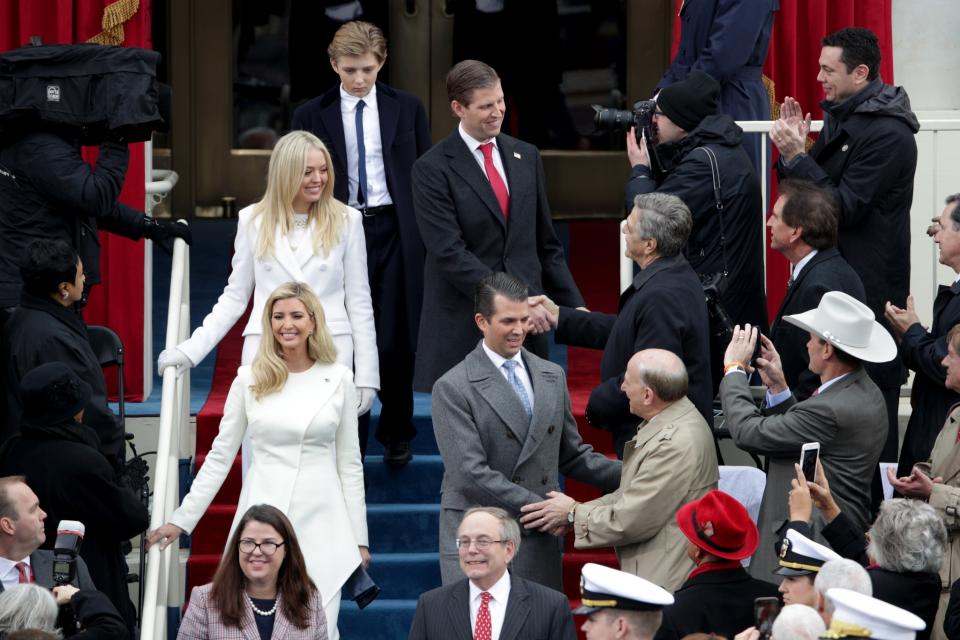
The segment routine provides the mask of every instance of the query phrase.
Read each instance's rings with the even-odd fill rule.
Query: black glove
[[[188,245],[192,244],[192,235],[189,226],[173,220],[157,219],[145,215],[144,222],[143,236],[154,241],[168,254],[172,254],[174,242],[176,238],[182,238]]]

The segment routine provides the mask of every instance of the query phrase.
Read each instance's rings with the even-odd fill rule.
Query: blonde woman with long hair
[[[292,131],[278,141],[270,158],[266,190],[260,201],[240,211],[231,272],[227,285],[213,308],[190,338],[173,349],[163,351],[158,357],[158,369],[162,372],[167,366],[192,367],[202,361],[242,316],[252,295],[253,308],[243,332],[244,340],[241,363],[247,366],[252,363],[261,339],[259,321],[267,296],[280,284],[288,281],[305,282],[314,289],[326,313],[327,322],[336,347],[338,362],[354,370],[358,394],[358,414],[368,412],[379,387],[379,371],[374,320],[368,280],[366,251],[361,214],[333,198],[334,181],[333,164],[328,150],[319,138],[305,131]]]
[[[251,504],[272,504],[289,517],[301,541],[309,576],[319,589],[327,618],[329,638],[336,640],[341,587],[358,565],[369,563],[363,475],[357,431],[356,393],[351,370],[337,362],[336,343],[325,322],[323,306],[308,285],[290,282],[278,287],[265,302],[262,317],[262,339],[252,366],[241,366],[227,398],[219,432],[182,505],[172,514],[170,521],[149,534],[147,541],[165,546],[178,536],[192,531],[223,484],[245,435],[250,436],[251,464],[240,495],[230,535]]]

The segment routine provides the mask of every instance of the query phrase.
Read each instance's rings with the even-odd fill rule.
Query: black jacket
[[[56,540],[58,523],[62,520],[78,520],[86,526],[80,553],[97,588],[107,596],[131,628],[136,619],[128,594],[126,562],[120,544],[144,531],[149,526],[149,513],[136,494],[116,481],[112,466],[97,449],[98,441],[95,432],[85,424],[71,423],[42,425],[25,422],[21,424],[21,435],[14,437],[0,449],[0,476],[24,475],[47,515],[45,522],[46,539],[41,548],[52,549]]]
[[[823,294],[829,291],[842,291],[862,302],[866,301],[863,285],[859,277],[834,247],[817,253],[802,269],[786,293],[770,329],[769,336],[781,358],[784,373],[787,383],[798,400],[805,400],[820,384],[819,377],[808,369],[809,357],[806,346],[810,333],[782,320],[784,316],[805,312],[817,307]]]
[[[926,640],[930,638],[938,608],[941,592],[941,579],[937,572],[910,572],[898,573],[877,567],[868,567],[867,571],[870,576],[873,588],[873,597],[911,612],[923,619],[926,624],[925,630],[916,632],[916,640]]]
[[[754,599],[760,597],[779,597],[778,588],[774,583],[752,578],[742,567],[704,573],[687,579],[674,594],[675,603],[663,609],[663,620],[654,640],[677,640],[693,633],[712,633],[731,638],[754,624]]]
[[[898,468],[898,476],[910,475],[914,464],[925,461],[930,457],[936,438],[945,422],[951,406],[960,401],[960,394],[945,387],[945,370],[941,363],[947,352],[946,335],[952,327],[960,322],[960,282],[949,286],[940,286],[933,305],[933,321],[929,333],[918,322],[907,329],[903,337],[899,349],[901,359],[908,368],[915,371],[911,395],[912,410],[901,450]]]
[[[700,282],[688,263],[682,256],[658,259],[637,274],[632,285],[621,294],[618,315],[588,312],[561,306],[555,338],[559,343],[605,350],[600,365],[601,383],[592,390],[586,411],[591,424],[622,434],[634,435],[639,418],[630,412],[628,399],[620,389],[628,361],[638,351],[649,348],[666,349],[678,355],[686,366],[689,378],[688,396],[707,421],[712,424],[712,391],[709,364],[709,341],[707,312]]]
[[[118,471],[124,455],[123,427],[108,406],[106,384],[100,365],[89,343],[86,326],[78,312],[72,308],[66,308],[49,298],[40,298],[23,292],[20,302],[20,306],[9,318],[3,329],[3,337],[0,343],[0,362],[6,363],[5,388],[7,415],[3,421],[0,441],[4,441],[19,431],[22,410],[19,395],[20,380],[27,372],[46,362],[59,361],[71,367],[77,375],[91,385],[93,392],[89,403],[85,409],[84,422],[94,429],[100,441],[100,450]]]
[[[17,306],[21,284],[18,261],[27,245],[37,239],[65,241],[78,251],[87,276],[87,288],[100,282],[100,269],[98,228],[133,239],[143,238],[144,214],[118,202],[127,167],[129,152],[125,144],[105,143],[101,145],[95,169],[84,161],[78,143],[49,132],[33,132],[0,147],[0,307]]]
[[[725,262],[729,275],[726,289],[720,299],[735,324],[751,323],[766,332],[767,324],[763,255],[764,245],[764,216],[762,208],[761,185],[753,166],[741,143],[742,131],[728,115],[718,115],[705,117],[700,125],[679,142],[659,145],[658,150],[668,171],[660,183],[656,183],[649,169],[641,165],[633,168],[631,178],[626,187],[626,202],[628,210],[632,209],[634,196],[655,191],[677,195],[691,209],[693,225],[686,251],[690,264],[698,275],[708,275],[723,271]],[[710,162],[706,153],[697,147],[706,147],[713,151],[717,160],[721,187],[723,243],[721,243],[721,218],[717,210]]]
[[[878,321],[885,325],[884,304],[888,300],[904,308],[910,281],[910,230],[909,221],[917,159],[917,149],[914,135],[919,129],[918,120],[911,110],[908,96],[902,88],[882,84],[878,78],[856,95],[841,104],[824,102],[824,128],[809,153],[798,156],[789,166],[780,161],[778,167],[780,176],[810,180],[831,190],[836,197],[839,209],[838,250],[863,280],[868,302]],[[880,387],[897,386],[905,380],[905,372],[898,360],[882,365],[867,365],[868,371]]]
[[[131,628],[126,625],[115,609],[101,591],[80,589],[71,599],[69,603],[82,630],[68,637],[74,640],[121,640],[131,637]]]
[[[423,103],[417,96],[377,82],[376,91],[384,167],[388,190],[396,212],[404,270],[403,279],[405,289],[403,293],[407,311],[406,320],[410,343],[415,349],[423,296],[423,267],[425,251],[414,214],[413,205],[411,172],[414,163],[431,145],[430,129]],[[334,197],[344,203],[349,203],[348,163],[341,110],[340,85],[338,84],[326,92],[298,107],[293,114],[292,128],[311,131],[325,142],[331,154],[337,179],[334,188]]]

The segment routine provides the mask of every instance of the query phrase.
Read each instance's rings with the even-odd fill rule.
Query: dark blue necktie
[[[359,100],[356,110],[355,122],[358,152],[358,185],[357,202],[361,205],[366,204],[367,186],[367,180],[365,160],[365,149],[363,127],[363,111],[365,104],[363,100]]]

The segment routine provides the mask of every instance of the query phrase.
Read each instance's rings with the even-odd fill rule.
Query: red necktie
[[[28,566],[25,562],[18,562],[15,566],[18,572],[19,577],[18,581],[20,584],[24,584],[33,583],[34,581],[32,574]]]
[[[503,213],[505,220],[509,220],[509,195],[505,184],[502,177],[494,165],[492,155],[494,146],[492,142],[479,145],[484,157],[484,166],[486,174]]]
[[[489,605],[492,595],[488,592],[481,592],[481,603],[477,613],[475,630],[473,637],[474,640],[491,640],[492,632],[492,626]]]
[[[811,394],[811,398],[812,397],[819,395],[820,391],[820,390],[819,386],[818,388],[814,390]]]

